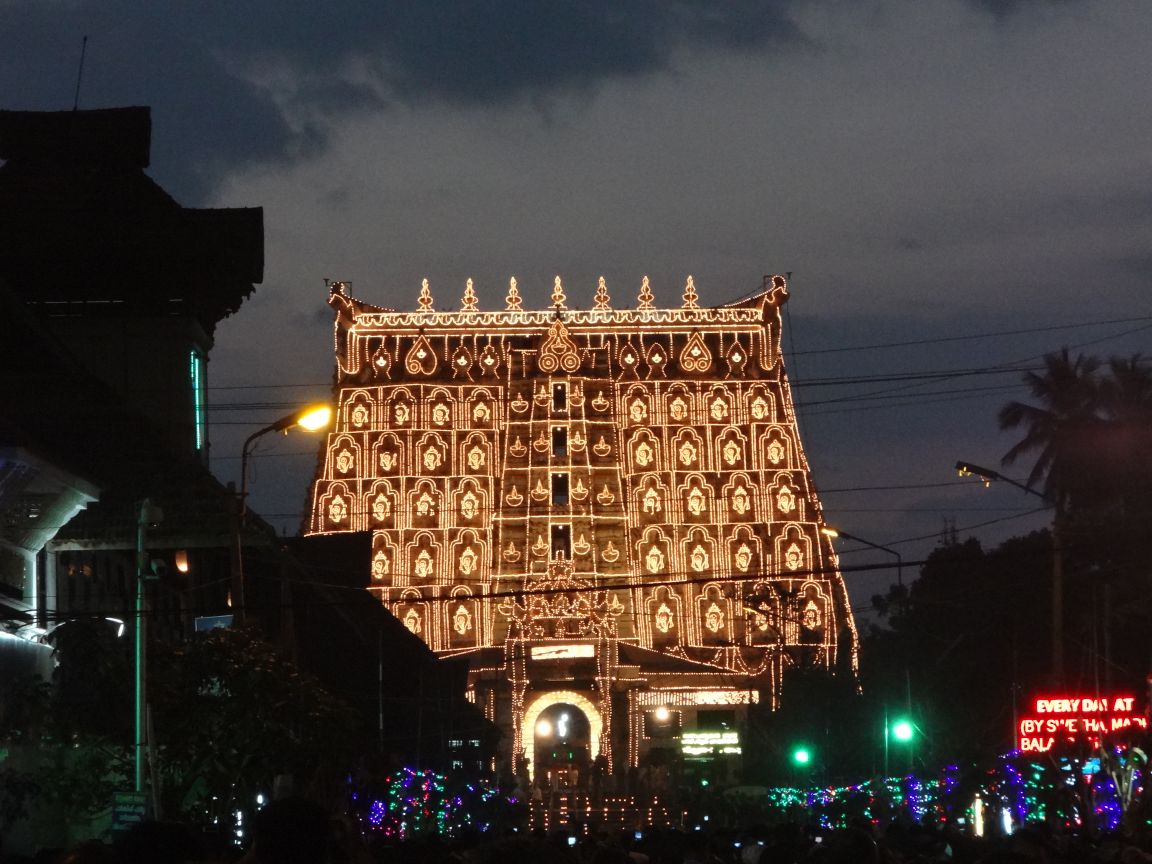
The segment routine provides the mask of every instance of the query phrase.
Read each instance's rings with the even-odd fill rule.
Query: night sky
[[[473,277],[483,308],[502,308],[509,276],[516,276],[528,307],[546,307],[554,274],[562,275],[571,306],[587,308],[602,274],[617,306],[634,306],[642,275],[650,275],[658,304],[678,306],[686,275],[693,274],[703,304],[723,304],[757,289],[765,273],[792,272],[784,342],[804,442],[829,523],[918,560],[949,524],[990,544],[1047,522],[1026,494],[959,481],[951,467],[959,457],[994,468],[1015,438],[996,429],[996,410],[1005,400],[1024,397],[1019,372],[1063,345],[1106,357],[1152,347],[1152,111],[1152,5],[1144,0],[817,0],[813,2],[508,2],[244,3],[0,2],[0,108],[67,111],[74,103],[82,37],[88,36],[79,107],[152,106],[152,177],[185,206],[263,206],[266,230],[266,279],[237,315],[220,324],[210,367],[214,471],[224,480],[237,478],[242,437],[304,400],[327,395],[334,363],[324,278],[347,280],[353,295],[377,305],[414,308],[421,278],[429,277],[438,308],[458,308],[466,277]],[[289,439],[264,438],[251,465],[251,506],[288,534],[298,529],[315,457],[314,441],[296,433]],[[896,574],[846,577],[858,605]],[[843,565],[892,562],[892,556],[840,543]]]

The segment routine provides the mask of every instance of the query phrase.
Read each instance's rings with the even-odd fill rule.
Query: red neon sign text
[[[1148,729],[1148,718],[1136,710],[1134,696],[1059,696],[1038,698],[1033,702],[1034,714],[1019,719],[1017,748],[1025,752],[1045,752],[1061,741],[1086,741],[1094,748],[1100,746],[1100,737],[1132,727]]]

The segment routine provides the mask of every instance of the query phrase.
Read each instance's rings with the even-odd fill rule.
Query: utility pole
[[[151,564],[147,550],[147,532],[149,527],[162,521],[164,512],[147,497],[139,505],[137,527],[136,559],[137,569],[136,575],[134,669],[135,685],[134,718],[134,791],[141,794],[144,790],[145,766],[148,745],[146,645],[147,641],[147,608],[145,587],[146,581],[152,577]]]

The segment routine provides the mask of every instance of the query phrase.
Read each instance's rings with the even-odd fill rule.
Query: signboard
[[[136,824],[144,821],[147,813],[147,793],[131,791],[116,791],[114,795],[112,811],[112,830],[125,830]]]
[[[720,754],[737,755],[741,754],[741,748],[737,731],[723,731],[721,732],[684,732],[681,736],[681,750],[684,755],[711,755]]]
[[[222,614],[224,615],[204,616],[195,618],[194,623],[195,632],[203,632],[218,628],[227,628],[232,626],[233,622],[233,614]]]
[[[1101,737],[1132,727],[1147,729],[1149,721],[1142,709],[1137,709],[1135,697],[1123,695],[1103,696],[1092,695],[1082,696],[1069,695],[1065,696],[1047,696],[1034,699],[1032,712],[1021,717],[1017,730],[1017,749],[1027,753],[1041,753],[1049,751],[1059,742],[1088,742],[1093,748],[1100,747]]]
[[[560,645],[536,645],[531,647],[531,659],[536,660],[545,660],[575,658],[595,658],[595,646],[591,644],[562,644]]]

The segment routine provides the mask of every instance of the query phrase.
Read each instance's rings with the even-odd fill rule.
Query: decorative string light
[[[775,708],[785,668],[798,664],[834,669],[842,651],[855,669],[857,636],[834,550],[820,535],[821,511],[799,438],[779,351],[780,305],[788,296],[781,276],[760,296],[733,307],[701,308],[693,278],[688,276],[681,309],[656,309],[648,276],[642,280],[637,310],[611,309],[605,280],[600,277],[592,311],[569,310],[560,276],[553,283],[551,310],[526,311],[513,278],[502,311],[481,311],[471,279],[466,284],[462,311],[437,313],[425,278],[415,312],[386,311],[334,291],[329,300],[336,312],[339,410],[314,487],[309,534],[371,531],[372,551],[366,566],[374,595],[436,652],[451,654],[499,648],[503,661],[470,670],[469,695],[503,728],[513,746],[507,759],[534,755],[534,716],[563,698],[586,714],[594,731],[587,752],[613,762],[613,728],[628,729],[627,764],[636,766],[650,746],[641,723],[651,697],[677,709],[688,725],[714,702],[709,694],[757,693],[757,699],[727,696],[737,715],[758,699]],[[690,688],[681,673],[645,667],[647,687],[629,690],[628,717],[613,718],[612,684],[632,647],[697,664]],[[576,644],[593,651],[594,670],[583,687],[538,689],[548,664],[563,666],[576,656],[534,649]]]

